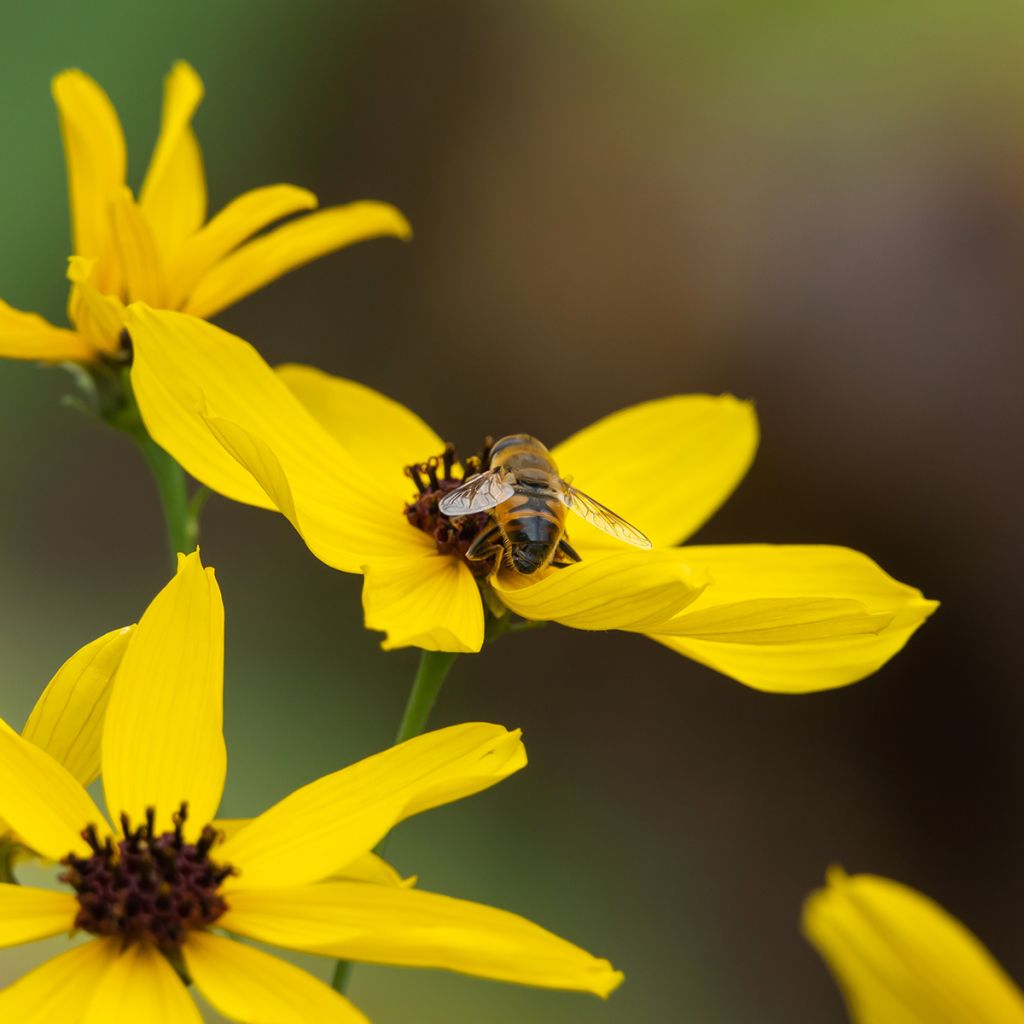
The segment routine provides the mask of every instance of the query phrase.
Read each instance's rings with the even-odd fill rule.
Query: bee
[[[549,565],[560,567],[582,560],[567,540],[565,528],[566,511],[570,510],[609,535],[640,548],[651,548],[651,542],[645,535],[606,507],[562,479],[550,452],[542,442],[527,434],[516,434],[501,438],[490,449],[485,470],[471,477],[440,500],[438,510],[451,519],[487,511],[491,513],[490,523],[476,537],[466,552],[467,559],[479,561],[494,559],[496,570],[506,558],[516,572],[528,576]]]

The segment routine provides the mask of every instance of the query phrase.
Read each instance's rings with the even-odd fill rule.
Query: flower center
[[[132,829],[126,814],[121,817],[123,839],[100,842],[95,826],[89,825],[82,834],[93,852],[88,858],[70,854],[62,862],[69,869],[59,877],[76,891],[79,907],[74,926],[96,935],[120,937],[125,945],[135,942],[148,942],[169,953],[179,949],[189,931],[208,927],[224,913],[228,906],[218,891],[222,882],[235,871],[230,866],[220,865],[209,859],[209,852],[221,836],[207,824],[196,843],[187,842],[182,834],[188,807],[183,803],[174,818],[174,830],[155,835],[155,810],[147,809],[145,823]]]
[[[486,467],[493,439],[487,437],[479,454],[458,460],[454,445],[448,443],[440,456],[433,456],[425,462],[406,466],[405,473],[415,483],[418,493],[414,500],[405,505],[405,515],[410,524],[428,534],[434,541],[440,554],[455,555],[463,559],[476,576],[487,577],[490,568],[488,563],[466,560],[465,554],[479,533],[488,526],[490,519],[488,511],[450,519],[438,510],[438,502],[448,493],[456,489],[467,478],[482,471]]]

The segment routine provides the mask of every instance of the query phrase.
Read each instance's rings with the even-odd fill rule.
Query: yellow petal
[[[230,1019],[248,1024],[367,1024],[367,1019],[341,995],[304,971],[271,955],[210,933],[192,932],[183,949],[188,970],[205,999],[221,1014]]]
[[[57,892],[10,884],[0,884],[0,946],[12,946],[72,931],[78,907],[77,899],[70,892]]]
[[[442,968],[492,979],[551,988],[591,992],[606,998],[623,980],[607,960],[597,958],[518,915],[483,905],[417,890],[332,881],[302,888],[237,892],[232,895],[230,908],[219,923],[227,929],[262,942],[354,960],[415,967]]]
[[[186,303],[185,311],[199,317],[210,317],[288,272],[319,257],[361,241],[379,237],[409,238],[411,230],[404,216],[394,207],[384,203],[365,201],[322,210],[282,226],[242,246],[216,264],[199,282]]]
[[[589,630],[616,629],[649,632],[671,621],[676,614],[698,598],[707,584],[706,574],[688,567],[674,551],[644,551],[628,549],[609,553],[595,551],[581,562],[564,568],[551,570],[540,580],[505,572],[491,581],[497,595],[512,611],[529,619],[555,621],[574,628]]]
[[[52,362],[67,361],[87,361],[94,357],[94,349],[81,335],[73,331],[54,326],[37,314],[18,310],[0,300],[0,357]]]
[[[803,930],[834,973],[844,993],[853,1020],[859,1024],[1009,1024],[1024,1022],[1024,996],[978,939],[969,930],[926,896],[893,880],[869,875],[846,876],[840,869],[829,871],[827,888],[812,895],[804,906]]]
[[[170,259],[189,235],[199,229],[206,217],[206,185],[201,154],[190,122],[203,96],[203,84],[193,68],[184,61],[177,61],[165,79],[160,132],[140,194],[139,203],[164,258]]]
[[[115,822],[124,811],[134,823],[142,821],[148,807],[156,808],[157,832],[172,828],[172,817],[183,801],[188,803],[188,832],[194,835],[212,820],[219,804],[226,771],[226,756],[222,727],[224,608],[213,570],[203,568],[197,553],[179,557],[178,573],[155,598],[143,616],[125,652],[108,707],[102,742],[103,777],[108,809]]]
[[[124,305],[116,296],[101,293],[94,283],[96,275],[96,261],[77,256],[69,258],[67,276],[72,283],[68,306],[68,315],[88,344],[98,352],[115,353],[120,350],[124,316]]]
[[[24,844],[50,860],[58,861],[71,852],[88,856],[89,849],[79,833],[89,824],[103,827],[103,816],[81,784],[61,765],[40,748],[24,739],[0,721],[0,803],[0,814]]]
[[[201,482],[234,499],[264,507],[276,507],[288,516],[316,555],[333,567],[357,573],[369,558],[423,553],[432,549],[432,541],[407,523],[401,506],[397,507],[313,418],[253,348],[245,342],[195,317],[134,305],[128,312],[128,326],[134,343],[133,384],[142,417],[155,440]]]
[[[825,546],[730,545],[685,547],[677,551],[694,572],[705,572],[712,583],[695,603],[663,628],[651,631],[654,638],[675,650],[755,688],[776,692],[809,692],[845,685],[869,675],[897,653],[937,605],[912,587],[897,582],[868,557],[846,548]]]
[[[278,375],[311,414],[354,458],[379,480],[381,489],[392,495],[397,506],[408,502],[415,491],[404,471],[405,467],[440,454],[445,444],[421,418],[403,405],[370,388],[356,382],[331,375],[312,367],[294,364],[277,367]]]
[[[375,560],[366,567],[363,591],[363,604],[366,628],[386,632],[381,648],[388,650],[414,646],[433,651],[478,652],[482,646],[484,635],[484,616],[479,587],[462,560],[432,552],[419,557]]]
[[[290,794],[224,843],[220,850],[221,860],[238,868],[241,874],[225,884],[250,889],[318,881],[370,850],[395,824],[414,814],[488,788],[524,766],[527,758],[519,734],[495,725],[475,723],[429,732],[318,780]]]
[[[84,1024],[203,1024],[200,1013],[184,985],[167,959],[152,946],[141,942],[125,947],[116,955],[99,981],[81,1019]]]
[[[81,256],[100,260],[106,253],[108,234],[108,205],[125,181],[126,153],[123,132],[116,112],[107,95],[93,79],[78,69],[61,72],[52,81],[52,91],[58,110],[67,166],[71,210],[73,250]]]
[[[164,304],[164,272],[156,241],[150,228],[129,189],[123,188],[118,191],[111,204],[114,243],[123,272],[125,287],[129,301],[143,301],[159,306]]]
[[[100,773],[100,742],[104,718],[114,678],[134,629],[127,627],[106,634],[83,647],[64,663],[43,692],[32,711],[22,732],[23,737],[43,749],[66,768],[83,785],[89,785]]]
[[[369,852],[361,855],[351,862],[329,876],[331,880],[374,884],[405,888],[413,886],[417,880],[415,876],[404,878],[386,861],[376,854]]]
[[[280,184],[250,190],[233,200],[183,243],[169,270],[169,307],[177,309],[182,306],[196,284],[215,263],[247,239],[272,223],[290,214],[315,208],[318,200],[312,192],[289,184]]]
[[[657,545],[677,544],[697,530],[731,494],[749,468],[758,444],[758,424],[752,404],[730,396],[687,395],[646,402],[609,415],[557,445],[552,452],[563,477],[571,477],[573,485],[604,504],[644,532]],[[617,543],[573,515],[568,522],[574,545],[582,551],[593,546],[604,547]]]
[[[72,948],[34,969],[10,986],[0,992],[0,1020],[28,1024],[53,1024],[78,1023],[99,982],[116,955],[117,944],[115,940],[94,940]]]

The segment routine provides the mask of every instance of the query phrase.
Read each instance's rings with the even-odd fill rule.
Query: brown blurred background
[[[292,180],[331,202],[380,197],[400,205],[417,230],[412,245],[376,241],[331,257],[268,288],[220,320],[276,361],[301,360],[367,382],[408,403],[456,443],[523,429],[554,442],[604,413],[641,399],[681,391],[731,392],[757,400],[764,440],[752,474],[699,540],[846,543],[944,604],[899,658],[866,683],[803,698],[760,695],[631,635],[586,635],[553,627],[503,641],[456,666],[435,723],[480,719],[525,727],[531,768],[492,792],[406,824],[388,853],[425,887],[515,909],[615,961],[629,979],[609,1003],[431,973],[359,967],[350,994],[377,1024],[480,1022],[841,1022],[845,1016],[831,981],[797,931],[800,902],[831,863],[891,875],[931,893],[979,933],[1012,972],[1024,978],[1024,835],[1017,810],[1022,775],[1021,614],[1024,277],[1024,8],[1008,0],[657,3],[562,0],[335,3],[13,3],[5,4],[0,53],[0,296],[61,320],[68,235],[62,156],[47,82],[62,67],[80,65],[106,86],[124,119],[137,183],[156,130],[162,76],[176,57],[192,61],[208,86],[198,125],[215,208],[248,186]],[[82,642],[135,618],[167,574],[159,507],[142,463],[124,441],[57,405],[70,383],[62,371],[0,365],[0,712],[18,726],[53,669]],[[228,814],[251,814],[302,782],[388,744],[417,659],[411,651],[384,655],[360,624],[359,581],[322,567],[280,518],[213,499],[204,518],[203,559],[216,566],[228,607]],[[0,956],[0,980],[40,958],[35,948]],[[508,353],[531,370],[509,381]]]

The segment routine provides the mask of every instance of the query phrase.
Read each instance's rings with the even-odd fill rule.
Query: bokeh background
[[[8,2],[0,45],[0,296],[61,321],[68,236],[63,164],[48,79],[64,66],[82,66],[106,87],[124,117],[136,183],[156,132],[162,75],[181,56],[204,75],[208,97],[198,117],[214,209],[246,187],[286,180],[313,188],[325,203],[377,197],[398,203],[417,230],[412,245],[380,240],[337,254],[268,288],[220,318],[276,361],[301,360],[365,381],[408,403],[460,445],[519,429],[555,441],[612,409],[666,392],[727,391],[757,399],[764,442],[750,477],[700,536],[701,541],[837,542],[861,549],[944,605],[899,658],[863,684],[815,696],[760,695],[637,637],[546,629],[508,639],[455,667],[435,723],[480,719],[525,727],[532,766],[491,792],[402,825],[388,853],[426,887],[515,909],[615,961],[629,979],[609,1003],[420,971],[358,967],[350,994],[377,1023],[841,1022],[845,1016],[832,982],[798,932],[799,905],[830,863],[891,875],[930,892],[980,934],[1011,971],[1024,976],[1021,653],[1024,201],[1024,7],[1013,0],[835,0],[831,2],[541,0],[412,2]],[[53,669],[86,640],[136,618],[168,573],[160,513],[143,464],[127,442],[57,404],[70,385],[63,371],[0,365],[0,698],[3,715],[18,726]],[[383,653],[360,625],[359,581],[322,567],[279,517],[212,499],[204,519],[203,558],[217,568],[228,608],[228,814],[252,814],[297,785],[388,744],[416,663],[414,652]],[[13,978],[42,954],[42,946],[0,956],[0,979]]]

